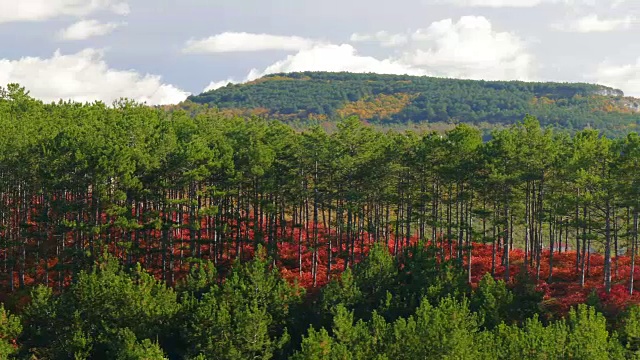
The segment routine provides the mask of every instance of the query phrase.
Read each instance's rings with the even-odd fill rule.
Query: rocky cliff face
[[[630,110],[634,112],[640,112],[640,99],[632,97],[625,97],[622,90],[612,88],[604,86],[600,86],[599,90],[596,91],[595,94],[600,96],[613,97],[618,98],[613,101],[618,105],[625,108]]]
[[[640,99],[634,98],[626,98],[623,100],[623,104],[626,108],[630,109],[635,112],[640,112]]]
[[[596,93],[598,95],[607,96],[620,97],[624,97],[624,92],[621,90],[602,86]]]

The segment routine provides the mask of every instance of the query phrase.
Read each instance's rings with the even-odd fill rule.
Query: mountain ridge
[[[640,122],[640,99],[626,96],[622,90],[598,84],[581,83],[467,80],[404,75],[360,74],[344,72],[298,72],[273,74],[243,84],[230,84],[224,87],[189,97],[183,105],[207,105],[231,114],[262,116],[293,123],[331,122],[353,115],[373,124],[403,126],[411,124],[427,124],[464,122],[487,128],[511,124],[521,120],[527,113],[536,116],[543,125],[572,130],[579,130],[586,127],[594,127],[609,133],[619,134],[634,131]]]

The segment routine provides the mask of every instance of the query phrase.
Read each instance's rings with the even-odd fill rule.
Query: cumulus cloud
[[[75,40],[84,40],[93,37],[106,35],[112,32],[119,27],[125,25],[125,23],[115,23],[117,22],[102,23],[97,20],[92,19],[90,20],[81,20],[60,31],[58,35],[59,39],[68,41]]]
[[[540,5],[541,3],[548,2],[548,0],[434,0],[434,2],[439,3],[443,3],[450,4],[462,7],[528,7],[532,7]]]
[[[118,15],[127,16],[130,12],[130,8],[127,2],[117,2],[110,6],[110,10],[114,13]]]
[[[63,16],[82,17],[100,11],[108,11],[120,15],[127,15],[130,10],[127,2],[120,0],[0,0],[0,23],[23,21],[40,21]]]
[[[453,19],[447,19],[433,23],[425,29],[420,29],[406,35],[406,44],[400,46],[396,56],[381,59],[360,54],[354,46],[349,44],[327,44],[317,43],[312,47],[303,49],[261,70],[254,69],[241,81],[250,81],[268,74],[307,71],[345,71],[357,73],[372,73],[422,75],[491,80],[526,80],[532,77],[531,70],[533,59],[522,40],[514,34],[495,30],[487,18],[468,16],[460,18],[456,23]],[[232,79],[224,81],[214,81],[207,86],[206,90],[212,90],[238,81]],[[356,35],[357,39],[370,38],[366,35]]]
[[[110,68],[103,59],[103,51],[89,48],[74,54],[63,55],[57,50],[51,58],[26,57],[16,60],[0,59],[0,84],[18,83],[27,88],[33,96],[47,102],[56,101],[60,99],[83,102],[99,100],[108,103],[123,97],[154,105],[174,104],[184,100],[189,94],[174,86],[163,83],[160,76],[139,73],[132,70],[119,70]]]
[[[413,50],[406,52],[403,58],[405,62],[413,66],[428,69],[437,75],[451,77],[494,80],[503,79],[516,79],[525,80],[529,78],[532,58],[528,53],[523,42],[517,35],[507,32],[501,32],[494,30],[489,20],[480,16],[465,16],[455,22],[451,18],[432,23],[428,28],[418,30],[412,34]]]
[[[229,84],[234,84],[239,82],[233,79],[227,79],[229,80],[221,81],[213,81],[202,91],[205,92],[218,89],[228,85]]]
[[[426,0],[432,3],[447,4],[462,7],[490,7],[494,8],[509,7],[514,7],[525,8],[538,6],[548,4],[562,4],[570,6],[584,5],[589,6],[594,6],[602,4],[606,4],[610,7],[614,8],[630,0]]]
[[[584,33],[597,32],[607,32],[632,28],[633,25],[638,23],[638,18],[632,15],[629,15],[625,17],[617,18],[605,18],[601,19],[596,13],[575,19],[565,24],[555,24],[551,26],[554,28],[563,31]]]
[[[371,42],[378,43],[384,47],[394,47],[404,45],[408,43],[409,39],[406,34],[396,34],[390,33],[386,31],[381,31],[371,34],[365,34],[355,33],[350,36],[350,41],[355,42]]]
[[[316,42],[312,40],[296,36],[284,36],[265,34],[258,34],[242,32],[227,32],[198,40],[188,40],[183,50],[184,53],[217,53],[240,52],[250,52],[272,50],[297,51],[312,47]]]
[[[424,75],[427,71],[413,67],[398,60],[392,59],[388,59],[380,60],[373,57],[360,55],[352,45],[346,44],[338,45],[329,44],[325,45],[319,45],[309,49],[301,51],[269,66],[262,71],[252,70],[247,79],[252,80],[268,74],[287,72],[316,71],[328,71],[332,72],[345,71],[359,73],[409,74],[414,75]]]
[[[293,55],[289,55],[284,59],[273,64],[262,70],[252,69],[241,82],[234,79],[228,79],[224,81],[212,81],[203,91],[214,90],[225,86],[229,83],[236,83],[250,81],[257,79],[268,74],[309,71],[328,71],[332,72],[345,71],[357,73],[407,74],[412,75],[428,75],[426,71],[404,64],[398,60],[390,59],[379,60],[373,57],[360,55],[352,45],[346,44],[339,45],[331,44],[319,44],[309,49],[304,49]]]
[[[630,64],[618,65],[607,62],[600,63],[594,74],[588,77],[589,79],[601,84],[624,90],[626,95],[640,97],[640,58],[638,58],[635,63]]]

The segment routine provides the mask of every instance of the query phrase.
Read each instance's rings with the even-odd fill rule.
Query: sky
[[[296,71],[342,71],[421,75],[471,79],[581,82],[598,83],[623,90],[626,95],[640,97],[640,0],[630,0],[247,0],[0,0],[0,86],[18,82],[35,97],[47,102],[62,100],[112,102],[123,97],[153,105],[178,103],[188,96],[231,83],[250,81],[266,74]]]

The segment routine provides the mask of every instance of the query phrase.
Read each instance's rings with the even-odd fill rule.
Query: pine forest
[[[460,122],[441,132],[375,128],[357,116],[363,105],[354,97],[355,116],[345,109],[332,129],[312,124],[300,129],[275,117],[235,113],[213,106],[190,111],[187,105],[167,109],[121,100],[112,104],[67,102],[47,103],[32,98],[26,89],[14,83],[0,90],[0,304],[0,359],[322,359],[640,359],[640,263],[637,258],[640,203],[640,136],[627,128],[622,135],[578,125],[572,131],[555,128],[532,113],[486,134],[472,123]],[[378,99],[381,109],[409,100],[410,96]]]

